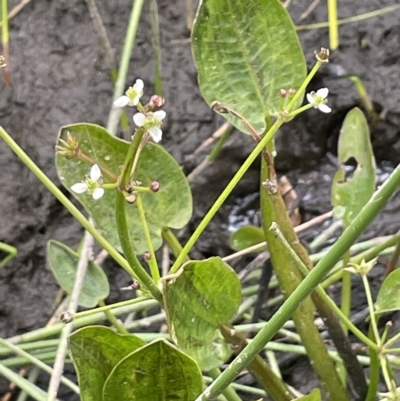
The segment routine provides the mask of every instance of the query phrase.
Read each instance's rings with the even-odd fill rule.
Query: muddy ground
[[[84,0],[36,0],[31,2],[12,20],[10,28],[11,86],[0,88],[0,123],[37,164],[54,182],[58,182],[54,165],[54,146],[59,126],[75,122],[84,121],[105,125],[113,93],[107,61]],[[55,239],[76,247],[83,230],[5,145],[0,141],[0,240],[18,248],[18,256],[0,272],[0,337],[6,337],[42,326],[49,318],[58,288],[46,265],[45,246],[48,239]],[[371,127],[375,152],[383,175],[400,161],[400,28],[399,24],[400,10],[368,20],[342,26],[340,30],[340,49],[332,53],[331,62],[362,78],[378,112],[385,118]],[[189,159],[194,150],[219,127],[224,120],[212,112],[202,99],[196,84],[196,72],[192,60],[185,11],[185,0],[159,0],[159,9],[162,38],[162,72],[167,115],[163,145],[178,159],[188,174],[203,158],[205,154]],[[331,177],[335,169],[326,154],[334,151],[337,132],[345,113],[360,102],[353,84],[349,80],[338,80],[329,69],[324,69],[311,84],[310,90],[326,86],[330,89],[329,103],[332,108],[332,114],[324,115],[313,109],[289,124],[279,133],[277,166],[280,173],[288,173],[294,183],[300,178],[311,178],[310,189],[301,206],[307,218],[329,210],[329,190]],[[192,184],[196,209],[188,229],[192,231],[218,194],[246,157],[253,145],[250,138],[235,132],[219,160]],[[197,257],[228,254],[228,217],[233,205],[258,188],[257,166],[247,175],[198,244],[193,255]],[[139,77],[144,80],[147,94],[154,86],[149,6],[145,3],[130,67],[129,84]],[[119,58],[132,1],[124,0],[111,0],[97,3],[111,42]],[[395,233],[400,227],[398,216],[400,205],[398,196],[377,221],[369,235]],[[343,18],[395,4],[394,0],[359,2],[340,0],[338,17]],[[313,50],[328,46],[328,33],[326,29],[299,32],[309,65],[313,63]],[[297,24],[327,21],[325,2],[321,2],[302,22],[300,16],[312,1],[294,1],[290,10]],[[129,283],[129,278],[109,261],[107,268],[113,287],[111,299],[116,300],[124,296],[118,288]],[[10,0],[10,9],[20,1]],[[1,381],[0,394],[5,388],[5,381]]]

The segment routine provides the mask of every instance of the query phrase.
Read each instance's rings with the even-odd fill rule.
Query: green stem
[[[362,275],[362,279],[366,295],[368,307],[369,307],[371,325],[373,333],[374,334],[376,343],[379,348],[383,345],[382,344],[379,333],[376,318],[374,311],[375,310],[371,292],[367,276],[366,275]]]
[[[355,335],[365,344],[376,351],[380,350],[375,342],[374,342],[353,324],[346,314],[342,311],[328,295],[320,284],[315,288],[316,292],[321,298],[335,313],[339,318],[345,327],[351,331]],[[279,230],[277,229],[272,229],[277,236],[282,242],[297,264],[299,269],[305,277],[311,273],[307,267],[295,252]]]
[[[140,155],[140,151],[141,145],[145,131],[143,128],[138,128],[135,133],[130,144],[127,154],[126,154],[122,172],[121,173],[121,179],[120,186],[121,190],[126,190],[129,185],[134,173],[135,167],[137,164],[138,159]]]
[[[262,158],[261,177],[262,183],[260,197],[261,214],[264,231],[273,267],[278,279],[281,290],[286,298],[293,293],[303,280],[303,276],[300,272],[297,260],[300,259],[309,264],[309,258],[304,248],[300,243],[293,228],[282,197],[276,186],[276,177],[273,170],[272,159],[267,162]],[[329,323],[335,323],[340,331],[339,323],[329,309],[318,299],[313,296],[304,300],[294,312],[292,317],[303,344],[307,350],[308,356],[315,372],[320,379],[323,387],[327,394],[327,399],[331,401],[342,401],[349,400],[346,391],[337,373],[335,365],[328,355],[326,347],[314,322],[314,302],[323,318],[330,317]],[[277,236],[277,224],[281,228],[283,235],[281,239]],[[298,258],[292,257],[292,252],[298,254]],[[265,159],[271,159],[267,154]],[[335,329],[335,334],[341,333]],[[275,226],[275,232],[271,228]],[[284,243],[282,238],[286,238]]]
[[[301,95],[302,97],[308,85],[317,72],[321,66],[323,62],[317,61],[308,75],[289,103],[287,107],[287,111],[291,114],[293,106],[296,104]]]
[[[107,317],[107,318],[112,325],[117,329],[119,333],[124,334],[129,334],[129,332],[119,320],[115,316],[111,311],[110,309],[104,309],[104,312]],[[106,305],[104,301],[102,300],[97,303],[102,307],[105,307]]]
[[[11,382],[16,384],[20,388],[30,395],[33,398],[38,401],[46,401],[46,393],[41,389],[24,378],[17,373],[13,372],[12,370],[0,363],[0,375],[4,376],[7,379]]]
[[[0,269],[2,268],[10,261],[15,257],[17,253],[17,249],[14,247],[9,245],[2,242],[0,242],[0,251],[7,253],[9,254],[0,262]]]
[[[329,45],[331,50],[335,50],[338,48],[339,44],[338,22],[337,15],[337,0],[327,0],[328,12],[329,34]]]
[[[154,248],[146,217],[142,200],[139,193],[136,200],[137,203],[140,219],[143,229],[145,234],[146,240],[151,257],[149,261],[148,261],[153,281],[156,283],[158,283],[160,279],[159,267],[158,266]]]
[[[0,136],[18,157],[36,176],[75,218],[94,238],[98,242],[101,247],[105,249],[108,253],[130,276],[135,277],[135,274],[127,261],[93,226],[85,217],[57,187],[36,165],[29,157],[7,133],[0,125]]]
[[[126,201],[122,192],[118,191],[116,199],[116,209],[115,209],[118,233],[120,240],[122,249],[126,258],[133,270],[138,280],[152,295],[162,306],[162,295],[158,287],[140,263],[133,248],[126,216]]]
[[[236,393],[233,387],[232,386],[228,386],[224,391],[223,394],[226,398],[229,401],[242,401],[241,399]],[[215,379],[221,375],[221,373],[220,369],[216,368],[215,368],[208,371],[209,375],[214,379]]]
[[[43,362],[32,355],[6,340],[0,338],[0,344],[14,352],[18,355],[25,358],[32,364],[36,366],[47,373],[52,374],[53,369]],[[61,382],[77,394],[79,394],[79,387],[74,383],[70,380],[64,376],[61,376]]]
[[[182,251],[182,245],[169,227],[163,227],[162,231],[162,235],[164,239],[168,244],[176,258]],[[190,260],[188,256],[186,256],[184,260],[184,262],[186,262]]]
[[[150,7],[151,22],[152,32],[152,39],[153,55],[155,82],[155,94],[162,95],[162,86],[161,65],[162,67],[161,58],[160,31],[159,24],[158,9],[157,0],[151,0]]]
[[[290,393],[285,384],[272,370],[260,355],[256,355],[254,359],[248,364],[248,369],[257,380],[263,387],[267,393],[274,401],[290,401],[292,398]],[[220,326],[220,330],[226,341],[234,346],[237,352],[245,349],[248,344],[247,339],[239,332],[224,325]]]
[[[350,316],[351,302],[351,289],[352,281],[351,272],[343,271],[342,279],[341,300],[341,310],[344,316],[348,317]],[[343,268],[347,267],[350,260],[350,253],[348,250],[343,256]],[[347,330],[345,324],[343,328],[347,335]]]
[[[120,65],[114,91],[114,100],[121,96],[123,92],[128,72],[130,60],[139,23],[141,13],[144,2],[144,0],[134,0],[132,8],[128,27],[125,38]],[[118,124],[118,118],[109,118],[107,129],[112,135],[115,135]],[[110,117],[113,113],[114,107],[111,106]]]
[[[384,14],[389,13],[396,11],[400,8],[400,4],[396,4],[390,6],[384,7],[374,11],[361,14],[351,17],[337,20],[337,24],[340,25],[361,21],[376,17]],[[310,24],[304,25],[296,26],[296,30],[300,31],[301,30],[311,30],[325,28],[329,28],[329,22],[321,22],[319,23]]]
[[[272,138],[283,123],[282,119],[277,119],[266,134],[253,150],[226,187],[207,213],[187,242],[171,268],[170,272],[171,274],[176,273],[186,258],[189,252],[214,216],[218,211],[224,202],[233,190],[265,146]]]
[[[60,322],[48,327],[42,328],[20,335],[18,335],[8,339],[11,343],[16,344],[40,340],[50,337],[59,335],[65,324]],[[122,314],[141,311],[157,305],[157,301],[150,299],[144,301],[142,297],[137,299],[129,300],[132,304],[114,310],[114,315],[120,315]],[[75,318],[72,323],[74,330],[78,328],[103,321],[107,318],[104,312],[97,312],[90,315],[81,316],[80,318]]]
[[[7,87],[10,85],[10,69],[9,46],[9,35],[8,12],[8,0],[2,0],[2,36],[3,54],[6,65],[4,68],[4,81]]]
[[[252,343],[247,346],[235,359],[221,375],[198,397],[196,401],[204,401],[209,400],[218,395],[242,370],[261,350],[267,342],[271,340],[276,333],[290,317],[300,304],[314,289],[356,240],[364,231],[368,225],[378,214],[386,204],[389,199],[399,187],[400,181],[400,165],[392,173],[386,182],[380,186],[369,201],[327,253],[300,284],[279,309],[271,318],[268,325],[257,334]]]

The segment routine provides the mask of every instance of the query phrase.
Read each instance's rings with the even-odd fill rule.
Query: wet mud
[[[10,23],[11,86],[0,87],[0,123],[41,169],[60,187],[54,165],[54,148],[57,132],[62,125],[82,121],[105,125],[113,93],[108,63],[84,0],[37,0],[29,3]],[[51,315],[58,288],[46,264],[45,247],[48,239],[55,239],[75,248],[81,239],[82,229],[4,143],[0,141],[0,240],[18,248],[18,256],[0,271],[0,337],[7,337],[43,326]],[[360,77],[382,119],[370,126],[375,153],[383,175],[387,174],[400,160],[400,29],[399,22],[400,10],[371,19],[340,26],[340,48],[331,55],[332,64]],[[163,144],[174,156],[188,174],[203,160],[207,152],[191,157],[195,150],[222,125],[223,119],[211,111],[202,98],[197,86],[197,77],[191,54],[186,18],[185,0],[159,0],[162,58],[162,73],[167,115]],[[333,113],[324,116],[317,110],[310,110],[282,128],[277,138],[277,169],[280,174],[288,174],[294,184],[301,179],[310,179],[311,185],[300,206],[306,219],[330,210],[330,180],[336,168],[326,153],[334,154],[338,131],[347,111],[362,104],[352,81],[337,78],[336,69],[323,69],[310,84],[310,91],[326,86],[330,88],[329,103]],[[235,131],[219,158],[192,182],[195,205],[193,218],[184,234],[184,238],[190,234],[253,147],[252,139]],[[258,190],[258,166],[256,162],[196,245],[192,257],[201,258],[229,253],[229,216],[242,199]],[[149,6],[145,4],[130,66],[128,84],[139,77],[143,79],[148,95],[154,87],[153,60]],[[112,46],[119,58],[132,2],[127,0],[113,0],[97,3]],[[400,196],[396,197],[376,221],[367,236],[390,234],[399,230]],[[313,63],[313,51],[329,43],[327,29],[299,31],[300,37],[310,68]],[[358,2],[344,0],[339,3],[339,17],[344,18],[395,4],[393,0]],[[327,21],[326,4],[322,2],[302,21],[299,16],[306,10],[303,2],[294,2],[290,11],[297,25]],[[111,295],[112,301],[129,296],[118,289],[130,283],[127,275],[108,261],[106,267],[113,289]],[[0,379],[0,396],[7,384]],[[20,1],[10,0],[10,9]]]

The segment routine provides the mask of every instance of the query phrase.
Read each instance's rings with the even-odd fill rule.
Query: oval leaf
[[[265,238],[264,231],[259,227],[249,225],[247,226],[243,226],[239,228],[236,232],[232,234],[231,239],[231,246],[234,250],[239,251],[245,249],[263,242],[265,242]],[[258,250],[263,251],[267,249],[266,246]]]
[[[78,330],[70,336],[69,343],[73,362],[78,376],[81,401],[101,401],[104,384],[114,367],[126,356],[147,343],[133,335],[124,335],[118,334],[109,328],[98,326],[91,326]]]
[[[378,313],[400,310],[400,296],[399,298],[400,290],[400,269],[396,269],[388,275],[382,284],[378,294],[377,299],[375,306],[375,312]]]
[[[217,101],[229,107],[249,121],[259,134],[266,130],[266,118],[278,112],[281,108],[282,99],[279,95],[279,89],[299,88],[306,76],[306,62],[293,24],[288,13],[279,0],[203,0],[199,7],[193,29],[192,40],[193,55],[198,72],[200,90],[204,98],[209,105]],[[230,114],[223,115],[241,131],[248,133],[247,129],[237,118]],[[302,99],[301,96],[295,107],[300,106]]]
[[[192,261],[187,263],[176,277],[167,281],[164,287],[164,301],[170,334],[180,349],[181,349],[198,362],[202,370],[209,370],[221,365],[227,359],[230,354],[228,347],[218,329],[220,325],[227,323],[235,316],[241,300],[241,287],[240,282],[232,268],[218,257],[214,257],[203,261]]]
[[[141,153],[136,172],[135,179],[141,181],[144,187],[149,186],[152,181],[158,181],[161,189],[156,193],[141,193],[149,228],[155,249],[159,248],[162,243],[161,231],[163,227],[182,228],[190,219],[192,212],[192,199],[188,182],[181,169],[172,156],[161,147],[153,143],[148,143]],[[95,200],[90,196],[85,194],[77,195],[70,190],[72,185],[81,181],[90,170],[90,166],[76,158],[69,159],[57,153],[56,158],[56,166],[61,182],[79,201],[91,215],[97,228],[111,244],[121,250],[116,226],[115,209],[116,190],[106,190],[104,196],[100,200]],[[104,128],[93,124],[81,123],[62,127],[58,137],[65,140],[67,132],[78,139],[80,148],[83,153],[91,157],[94,162],[110,171],[117,177],[120,173],[120,167],[123,163],[129,146],[127,142],[111,136]],[[148,248],[139,215],[136,203],[127,206],[127,217],[133,246],[138,254],[143,254]]]
[[[347,226],[361,210],[371,197],[375,189],[375,161],[373,153],[367,121],[362,111],[357,108],[353,108],[346,116],[341,129],[338,144],[338,160],[341,166],[334,177],[332,187],[332,200],[333,210],[335,217],[343,219]],[[351,177],[346,177],[346,172],[344,164],[350,160],[356,160],[357,166]]]
[[[118,400],[129,401],[193,401],[202,391],[202,378],[201,373],[195,361],[180,351],[163,339],[159,339],[137,350],[125,358],[114,368],[104,386],[103,401],[114,401]]]
[[[72,292],[74,284],[79,259],[79,255],[62,243],[53,240],[49,240],[47,246],[47,257],[49,264],[54,276],[61,287],[69,294]],[[96,306],[100,300],[106,299],[110,291],[108,279],[101,267],[89,261],[78,302],[79,305],[88,308],[92,308]]]

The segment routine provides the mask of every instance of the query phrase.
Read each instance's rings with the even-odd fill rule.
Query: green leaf
[[[104,386],[103,401],[171,401],[193,401],[202,391],[202,378],[201,373],[195,361],[180,351],[163,339],[159,339],[135,351],[121,361],[113,370]]]
[[[228,347],[218,329],[220,325],[228,323],[235,315],[240,304],[241,298],[241,286],[236,274],[230,267],[217,256],[203,261],[191,261],[184,265],[178,275],[165,283],[164,290],[165,306],[170,334],[179,348],[195,359],[199,363],[201,370],[209,370],[221,365],[230,355]]]
[[[279,95],[280,89],[299,88],[306,76],[307,72],[305,59],[293,24],[288,13],[278,0],[203,0],[199,7],[192,35],[192,46],[194,59],[198,72],[199,86],[204,98],[209,105],[217,101],[239,113],[261,134],[266,130],[266,118],[278,112],[281,108],[282,99]],[[225,118],[243,132],[248,133],[247,129],[237,118],[230,114],[223,114]],[[302,102],[301,96],[295,106],[300,106]]]
[[[47,258],[51,269],[58,283],[68,294],[72,294],[79,259],[79,255],[62,243],[53,240],[49,240],[47,246]],[[92,308],[97,305],[99,300],[105,299],[109,294],[110,289],[108,279],[101,267],[89,261],[78,302],[81,307]]]
[[[249,225],[247,226],[242,226],[234,233],[231,236],[230,243],[231,241],[231,246],[234,250],[239,251],[250,247],[258,244],[265,241],[265,237],[264,232],[260,227]],[[268,248],[264,247],[259,249],[259,251],[263,251]]]
[[[400,290],[400,269],[396,269],[388,275],[383,282],[378,294],[377,299],[375,306],[375,312],[378,313],[400,310],[400,296],[399,298]]]
[[[371,144],[368,125],[365,117],[360,109],[354,107],[346,116],[341,129],[338,145],[338,160],[341,166],[334,177],[332,187],[332,203],[334,207],[333,211],[335,216],[344,220],[347,226],[361,210],[371,197],[375,189],[375,161]],[[346,173],[344,163],[354,158],[358,165],[351,177],[346,177]]]
[[[147,343],[133,335],[124,335],[118,334],[106,327],[96,326],[92,326],[83,328],[75,332],[70,336],[69,343],[73,361],[78,377],[81,392],[80,396],[82,401],[101,401],[104,384],[113,369],[122,359]]]
[[[142,182],[143,186],[148,187],[153,180],[160,182],[160,190],[156,193],[141,193],[145,210],[147,221],[155,249],[159,248],[162,243],[161,231],[163,227],[182,228],[190,219],[192,212],[192,199],[188,182],[181,169],[172,156],[161,147],[153,143],[148,143],[141,153],[136,172],[136,179]],[[77,195],[69,189],[73,184],[81,181],[89,172],[91,166],[75,158],[69,159],[57,153],[56,158],[56,166],[62,184],[75,196],[91,215],[95,223],[96,227],[111,244],[121,250],[116,225],[115,210],[116,190],[106,190],[104,195],[101,199],[96,201],[90,196],[86,194]],[[127,142],[111,136],[104,128],[93,124],[81,123],[62,127],[58,137],[65,140],[67,132],[78,139],[80,148],[83,153],[91,157],[94,162],[107,169],[117,177],[120,173],[120,167],[123,163],[129,146]],[[137,204],[127,205],[127,218],[134,249],[139,254],[149,251],[139,216]]]
[[[298,398],[296,398],[296,401],[321,401],[321,397],[320,390],[318,389],[314,389],[311,393],[305,396]]]

